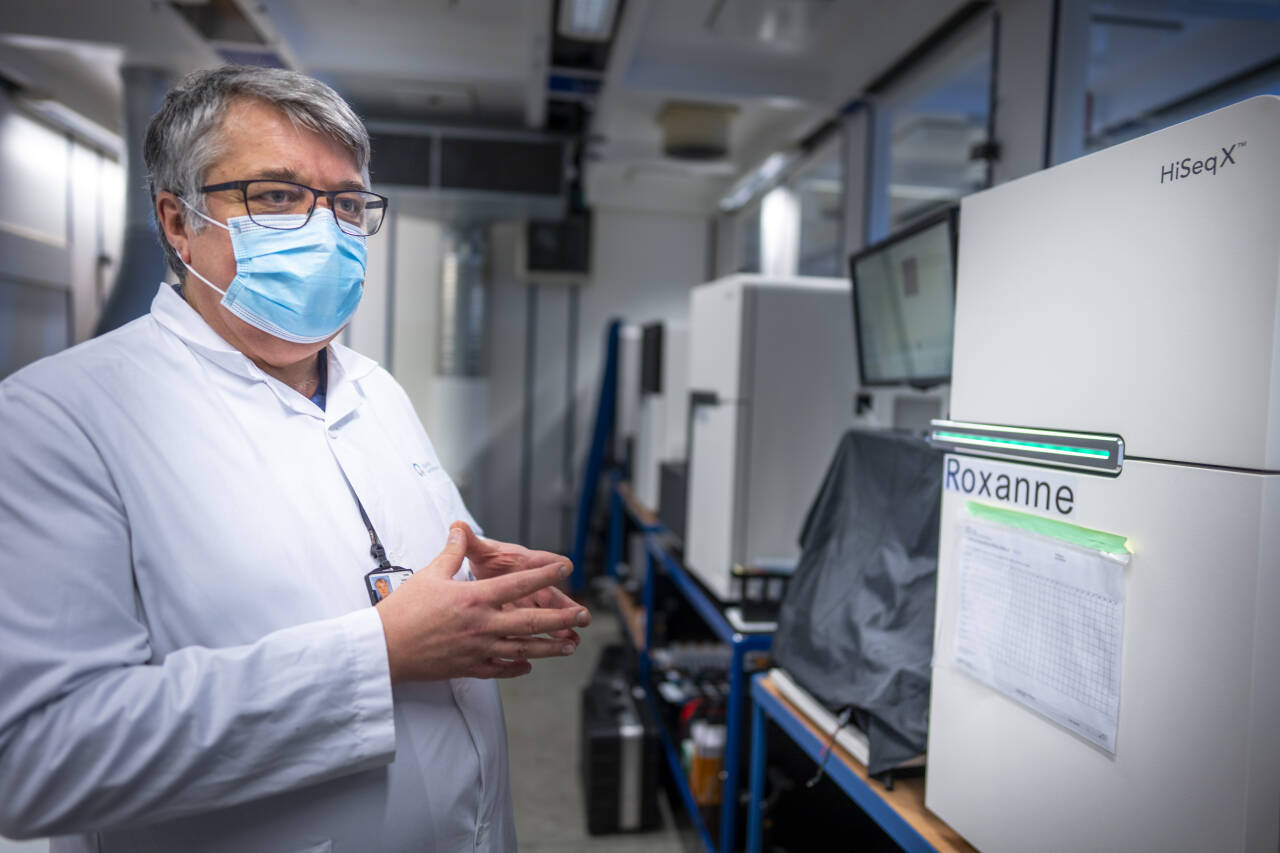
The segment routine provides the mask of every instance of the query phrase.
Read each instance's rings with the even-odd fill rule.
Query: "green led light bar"
[[[994,438],[947,432],[936,432],[935,437],[953,442],[993,447],[1021,447],[1030,448],[1047,453],[1082,457],[1109,458],[1111,454],[1107,450],[1081,448],[1004,438]]]
[[[929,441],[942,449],[1047,466],[1066,468],[1117,476],[1122,468],[1124,447],[1123,439],[1117,435],[1075,432],[940,420],[934,420]]]

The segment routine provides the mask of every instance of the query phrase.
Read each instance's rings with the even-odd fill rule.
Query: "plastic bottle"
[[[694,725],[691,729],[693,737],[693,754],[690,771],[690,785],[695,801],[700,806],[720,805],[722,788],[721,772],[726,738],[726,728],[723,724],[702,723]]]

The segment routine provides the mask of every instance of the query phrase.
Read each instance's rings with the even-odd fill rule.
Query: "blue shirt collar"
[[[327,348],[322,350],[318,354],[318,365],[319,381],[315,392],[309,399],[321,410],[325,410],[326,401],[328,370],[327,371],[328,352]]]

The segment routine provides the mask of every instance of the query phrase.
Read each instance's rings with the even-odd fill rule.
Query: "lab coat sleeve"
[[[390,762],[395,741],[390,680],[380,619],[373,608],[277,631],[249,645],[227,648],[187,647],[156,661],[136,602],[130,555],[130,528],[107,467],[90,437],[62,405],[14,377],[0,387],[0,727],[0,835],[26,837],[102,830],[229,806]]]

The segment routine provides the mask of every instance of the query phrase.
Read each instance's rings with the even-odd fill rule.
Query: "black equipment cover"
[[[844,435],[801,531],[802,555],[784,596],[773,646],[775,660],[802,686],[832,711],[853,707],[853,720],[866,732],[869,743],[868,773],[876,776],[926,751],[943,455],[920,437],[852,429]]]

